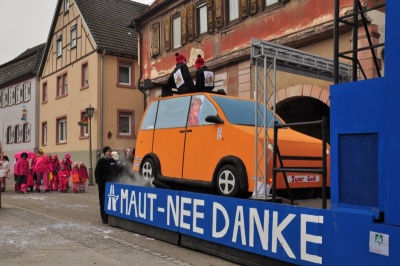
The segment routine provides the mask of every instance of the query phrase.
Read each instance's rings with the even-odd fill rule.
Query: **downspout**
[[[140,85],[141,84],[142,76],[142,58],[141,54],[142,48],[143,43],[142,45],[143,40],[142,39],[142,35],[140,31],[138,30],[139,24],[137,20],[134,20],[134,27],[137,33],[138,33],[139,41],[138,62],[139,60],[139,77],[137,86],[140,92],[142,92],[144,96],[143,98],[144,110],[146,109],[147,100],[147,96],[146,93]]]
[[[103,83],[104,71],[104,56],[106,52],[106,49],[104,49],[101,57],[100,66],[100,138],[99,142],[100,146],[99,149],[101,150],[103,147],[103,99],[104,87]],[[101,157],[101,154],[100,155]]]

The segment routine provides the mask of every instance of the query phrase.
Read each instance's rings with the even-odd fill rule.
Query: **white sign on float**
[[[106,212],[110,215],[146,224],[228,246],[270,257],[280,258],[285,257],[288,262],[298,262],[305,261],[317,264],[322,264],[323,258],[318,255],[319,246],[323,244],[322,236],[318,234],[319,230],[319,224],[324,224],[324,217],[320,215],[314,215],[312,210],[307,213],[299,213],[288,211],[279,211],[280,205],[274,204],[266,205],[262,202],[194,193],[184,192],[162,189],[139,187],[114,183],[107,183],[106,194],[108,195],[106,205]]]

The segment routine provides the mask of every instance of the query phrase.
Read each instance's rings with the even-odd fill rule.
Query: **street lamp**
[[[92,157],[92,143],[91,139],[92,137],[91,124],[91,120],[93,116],[95,108],[93,107],[89,104],[88,108],[87,106],[86,109],[86,115],[89,119],[89,164],[88,168],[89,174],[89,186],[93,186],[94,185],[93,180],[93,176]]]

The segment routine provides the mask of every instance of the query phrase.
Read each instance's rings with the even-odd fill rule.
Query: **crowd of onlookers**
[[[87,168],[83,162],[73,162],[69,153],[66,153],[62,159],[60,160],[57,154],[50,155],[46,155],[41,148],[38,154],[27,152],[21,152],[17,157],[13,165],[11,166],[8,156],[4,155],[0,155],[0,178],[1,184],[0,191],[5,193],[6,183],[10,178],[9,174],[12,166],[14,171],[14,188],[16,192],[24,194],[31,192],[46,192],[55,191],[63,193],[67,193],[70,188],[70,181],[72,181],[72,191],[76,193],[81,192],[85,192],[86,187],[89,176]],[[132,167],[133,159],[133,150],[130,148],[126,148],[123,158],[119,159],[118,153],[114,152],[113,156],[120,165],[122,170],[119,174],[133,177]]]

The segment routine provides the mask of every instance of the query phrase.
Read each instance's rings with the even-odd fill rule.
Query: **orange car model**
[[[193,93],[156,99],[149,104],[143,117],[138,134],[134,164],[134,171],[138,172],[146,179],[154,179],[164,183],[206,187],[218,191],[220,195],[236,197],[247,195],[253,191],[255,186],[254,176],[255,168],[255,104],[253,100],[208,93]],[[308,156],[321,156],[321,140],[316,139],[287,128],[279,132],[278,145],[281,154]],[[321,175],[309,175],[302,173],[291,173],[287,177],[291,188],[316,188],[321,187]],[[277,189],[286,189],[282,173],[278,173]],[[267,184],[271,179],[271,172],[263,175],[268,179]],[[308,162],[308,166],[316,166],[314,162]],[[268,109],[267,115],[272,119],[272,115]],[[273,135],[272,127],[267,134]],[[267,157],[272,151],[267,148]],[[271,169],[272,159],[267,165]],[[278,123],[284,123],[279,118]]]

